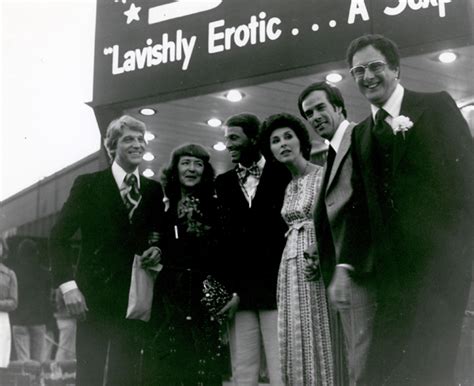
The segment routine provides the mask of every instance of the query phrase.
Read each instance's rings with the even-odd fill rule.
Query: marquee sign
[[[381,33],[395,40],[401,48],[418,47],[438,41],[449,41],[471,36],[469,0],[301,0],[297,1],[275,0],[97,0],[97,17],[94,78],[94,105],[103,105],[168,93],[304,67],[343,59],[346,47],[352,39],[364,33]]]

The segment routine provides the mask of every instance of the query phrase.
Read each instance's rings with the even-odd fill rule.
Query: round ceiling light
[[[156,110],[155,110],[152,108],[143,108],[139,111],[141,115],[147,116],[151,116],[156,114]]]
[[[329,73],[326,77],[326,80],[329,82],[333,83],[337,83],[341,81],[343,79],[342,75],[336,72],[331,72],[333,73]]]
[[[149,107],[145,107],[142,109],[140,109],[140,114],[142,115],[151,116],[149,115],[154,115],[156,114],[156,110]]]
[[[243,95],[240,91],[233,89],[234,90],[230,90],[226,95],[227,100],[231,102],[238,102],[242,100],[243,96]]]
[[[146,161],[150,161],[154,160],[155,156],[150,152],[146,152],[143,156],[143,159]]]
[[[207,122],[208,125],[212,127],[217,127],[221,126],[222,122],[220,119],[216,118],[210,118]]]
[[[222,142],[217,142],[217,143],[213,145],[213,148],[217,151],[222,151],[226,149],[226,145]]]
[[[147,131],[145,134],[145,140],[148,141],[146,142],[151,141],[155,139],[155,135],[152,133]]]
[[[150,177],[154,176],[155,173],[149,168],[148,168],[144,170],[142,174],[146,177],[150,178]]]
[[[438,60],[443,63],[450,63],[454,62],[457,58],[457,54],[453,52],[449,51],[447,51],[442,53],[438,56]]]

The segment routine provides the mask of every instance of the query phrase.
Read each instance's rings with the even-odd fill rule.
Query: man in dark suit
[[[374,252],[366,262],[366,269],[375,273],[377,282],[377,310],[375,318],[373,348],[369,359],[373,385],[454,385],[453,373],[463,316],[469,291],[473,248],[474,155],[472,139],[467,124],[450,95],[445,92],[433,93],[412,92],[399,84],[400,68],[399,55],[395,43],[380,35],[364,35],[351,43],[347,51],[347,59],[353,77],[360,91],[371,104],[371,115],[354,128],[352,142],[354,180],[363,181],[355,195],[367,202],[368,217],[359,220],[359,227],[367,227],[370,232]]]
[[[280,214],[286,186],[291,178],[286,168],[264,159],[259,151],[258,138],[260,126],[259,120],[254,114],[243,113],[228,118],[225,124],[225,142],[235,168],[217,177],[216,186],[222,221],[221,247],[222,252],[221,271],[220,277],[234,296],[221,312],[228,312],[230,320],[230,341],[233,378],[236,385],[257,385],[259,376],[261,355],[265,355],[271,385],[282,385],[282,379],[278,345],[276,298],[276,284],[279,266],[285,241],[286,226]]]
[[[77,385],[125,385],[140,384],[138,379],[139,361],[145,322],[126,319],[133,259],[135,255],[141,256],[141,266],[148,269],[156,266],[159,262],[161,252],[157,246],[150,246],[149,240],[154,238],[159,230],[162,217],[162,192],[159,184],[140,175],[138,171],[146,145],[144,137],[146,128],[144,123],[129,116],[123,116],[110,123],[106,133],[105,146],[113,162],[111,168],[91,174],[81,175],[75,180],[69,196],[61,211],[56,224],[51,231],[50,248],[55,283],[60,287],[68,311],[79,319],[77,335]],[[75,274],[68,249],[69,243],[76,231],[80,231],[82,248]]]
[[[326,82],[316,82],[304,89],[299,96],[298,105],[301,114],[311,125],[317,134],[329,142],[328,156],[324,171],[323,181],[314,214],[315,229],[318,242],[313,248],[317,249],[324,280],[328,288],[328,296],[333,306],[339,313],[346,343],[350,385],[360,385],[366,381],[366,365],[372,334],[373,319],[375,308],[375,296],[372,278],[360,263],[370,254],[370,239],[366,228],[358,226],[359,219],[366,209],[354,200],[352,184],[352,160],[350,152],[351,135],[355,124],[348,121],[343,97],[338,89]],[[307,252],[314,253],[314,249]]]

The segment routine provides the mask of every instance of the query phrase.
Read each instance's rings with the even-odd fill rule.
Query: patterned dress
[[[305,266],[304,251],[310,244],[315,242],[315,234],[313,220],[313,210],[320,187],[322,175],[322,168],[317,168],[309,173],[290,182],[287,188],[281,213],[289,227],[287,235],[287,241],[283,254],[279,270],[277,294],[279,341],[283,378],[286,384],[290,386],[296,385],[300,386],[309,385],[334,385],[334,374],[330,330],[329,314],[324,285],[321,279],[310,282],[306,281],[304,271]]]

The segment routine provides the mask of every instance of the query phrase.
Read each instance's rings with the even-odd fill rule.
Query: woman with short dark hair
[[[163,254],[162,262],[163,268],[157,279],[156,298],[159,303],[156,308],[158,317],[154,352],[157,384],[191,384],[222,385],[220,366],[222,361],[219,354],[218,325],[212,321],[207,311],[201,303],[203,282],[211,271],[216,239],[215,235],[217,214],[214,193],[214,170],[210,162],[210,155],[205,148],[197,144],[187,144],[174,149],[169,164],[162,171],[161,179],[165,194],[167,231],[160,238]]]

